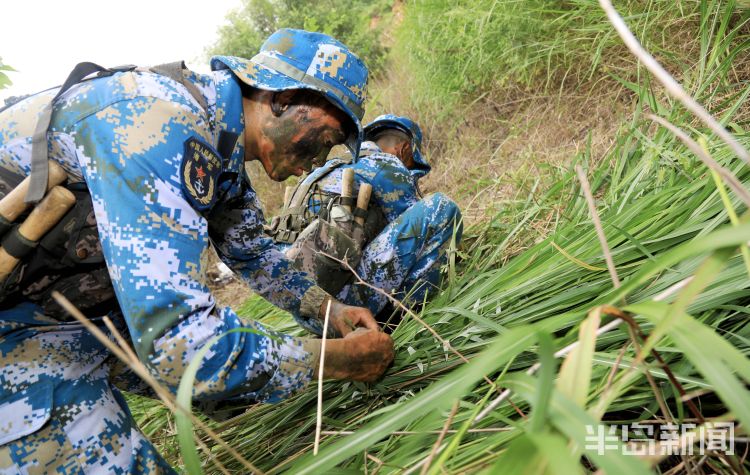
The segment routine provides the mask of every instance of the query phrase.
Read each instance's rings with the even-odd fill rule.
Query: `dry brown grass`
[[[614,81],[593,82],[564,89],[552,94],[541,94],[516,87],[503,87],[483,94],[468,106],[456,111],[441,122],[434,118],[446,115],[444,110],[417,111],[409,107],[409,88],[420,87],[410,83],[409,72],[393,67],[388,78],[374,84],[367,117],[386,112],[412,116],[421,123],[425,136],[424,150],[434,169],[421,184],[425,193],[441,191],[452,197],[461,207],[467,223],[471,224],[493,215],[504,200],[510,199],[525,187],[531,186],[537,177],[544,179],[545,167],[567,166],[571,158],[590,145],[593,158],[602,156],[613,142],[617,128],[632,111],[632,94]]]

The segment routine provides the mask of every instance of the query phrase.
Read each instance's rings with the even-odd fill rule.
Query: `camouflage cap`
[[[266,90],[278,91],[293,89],[308,89],[317,91],[324,95],[330,102],[348,115],[353,123],[355,131],[347,138],[346,144],[354,156],[358,155],[359,147],[363,137],[361,121],[364,114],[364,106],[368,77],[368,70],[365,64],[342,43],[325,34],[293,29],[281,29],[272,34],[263,44],[259,53],[250,60],[228,56],[216,56],[211,59],[212,70],[229,69],[242,81],[251,86]]]
[[[365,140],[370,140],[383,130],[393,128],[404,132],[411,137],[413,158],[416,167],[411,174],[417,178],[421,178],[430,172],[431,167],[420,151],[423,137],[421,129],[418,124],[407,117],[390,114],[385,114],[380,116],[365,126],[364,131]]]

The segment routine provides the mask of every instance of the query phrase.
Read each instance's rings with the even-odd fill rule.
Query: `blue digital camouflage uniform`
[[[435,292],[440,279],[440,266],[446,262],[446,254],[455,230],[456,242],[460,241],[462,230],[460,210],[454,202],[441,193],[434,193],[422,198],[418,185],[418,179],[430,171],[428,165],[408,170],[397,156],[381,151],[377,144],[367,141],[362,143],[359,157],[354,163],[340,165],[337,158],[312,171],[303,182],[317,182],[318,189],[326,193],[340,194],[343,170],[351,167],[355,172],[354,196],[363,182],[373,185],[370,206],[381,210],[387,224],[365,247],[356,271],[363,280],[409,303],[421,303],[430,291]],[[363,285],[348,284],[335,296],[346,304],[367,307],[376,315],[385,308],[388,298],[383,294]],[[312,333],[321,334],[322,330],[319,321],[299,321]],[[313,214],[319,211],[320,201],[312,192],[306,204]],[[290,244],[276,244],[284,253],[290,248]]]
[[[244,170],[242,95],[237,71],[253,77],[271,73],[237,58],[218,57],[212,61],[212,75],[189,74],[187,80],[197,87],[208,107],[205,111],[185,87],[164,76],[140,70],[87,81],[72,88],[56,102],[50,134],[50,158],[65,167],[71,182],[85,183],[91,196],[99,240],[98,249],[109,271],[98,282],[113,287],[117,299],[108,311],[88,316],[108,314],[131,340],[137,352],[160,381],[174,390],[187,364],[206,341],[229,330],[250,325],[261,333],[232,333],[212,347],[199,370],[194,395],[199,400],[241,399],[273,402],[284,398],[309,383],[320,351],[314,342],[277,334],[259,324],[243,322],[230,308],[218,308],[205,282],[209,242],[214,244],[221,258],[259,294],[303,320],[315,318],[326,294],[302,273],[295,270],[262,232],[263,212]],[[135,392],[143,389],[79,323],[47,315],[54,305],[44,293],[24,293],[20,302],[0,313],[0,473],[172,473],[145,436],[139,433],[115,384]],[[24,177],[30,172],[30,139],[39,111],[54,96],[54,90],[35,95],[0,113],[0,181],[7,189],[8,176]],[[310,53],[323,69],[343,65],[346,51],[331,44]],[[231,153],[221,158],[214,148],[223,130],[241,137]],[[364,84],[353,85],[355,91],[364,101]],[[357,150],[358,136],[349,145]],[[295,45],[286,41],[284,52]]]

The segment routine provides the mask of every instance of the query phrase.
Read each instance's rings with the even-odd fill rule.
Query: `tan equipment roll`
[[[26,195],[30,184],[30,178],[28,175],[23,181],[0,200],[0,216],[11,223],[27,210],[30,204],[23,201]],[[49,160],[48,190],[64,182],[67,176],[65,170],[58,164]]]
[[[341,194],[342,200],[342,206],[351,212],[352,210],[351,202],[353,197],[354,181],[354,170],[350,168],[343,169]]]
[[[5,237],[5,241],[16,232],[20,235],[20,239],[28,244],[35,244],[50,230],[59,222],[76,201],[75,196],[68,190],[60,186],[55,186],[48,192],[44,198],[31,212],[24,222],[18,226],[17,231],[13,230]],[[5,280],[19,262],[20,257],[11,255],[4,248],[0,248],[0,282]],[[53,178],[50,174],[50,183]],[[23,192],[20,196],[24,196]]]
[[[361,212],[355,215],[354,221],[360,225],[364,225],[366,212],[368,208],[371,197],[372,191],[372,186],[366,183],[362,183],[359,189],[356,206],[357,210],[361,210]]]

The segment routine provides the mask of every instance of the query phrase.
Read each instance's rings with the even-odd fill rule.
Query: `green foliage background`
[[[382,45],[380,35],[389,15],[391,2],[387,0],[328,0],[316,1],[294,0],[244,0],[241,8],[230,13],[227,17],[229,24],[220,29],[218,42],[209,50],[213,54],[221,54],[245,57],[252,57],[258,52],[263,41],[272,33],[281,27],[298,28],[326,33],[342,41],[366,61],[372,72],[376,74],[381,70],[385,60],[386,48]],[[380,21],[372,22],[377,17]]]
[[[12,82],[8,76],[7,76],[6,72],[10,72],[15,71],[13,68],[3,63],[1,56],[0,59],[0,89],[6,88],[12,84]]]
[[[460,103],[511,82],[539,92],[588,79],[601,72],[633,75],[635,60],[625,49],[596,0],[528,0],[518,1],[496,0],[414,0],[407,4],[405,19],[399,29],[394,53],[405,61],[420,86],[412,98],[421,103],[439,98],[449,104]],[[689,2],[628,0],[617,2],[617,7],[651,52],[668,61],[676,54],[683,56],[682,48],[695,46],[694,42],[679,44],[676,40],[688,24],[697,22],[702,2]]]

